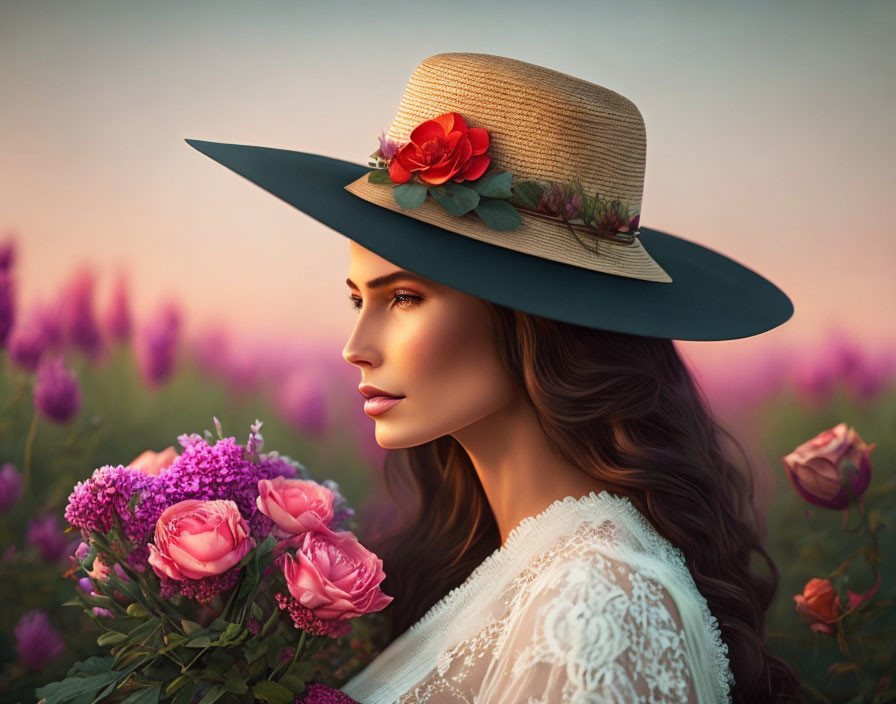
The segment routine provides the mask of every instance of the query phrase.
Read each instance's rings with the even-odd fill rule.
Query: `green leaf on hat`
[[[479,193],[474,189],[453,182],[449,182],[441,185],[430,187],[429,192],[437,202],[451,214],[457,216],[461,216],[476,208],[480,201]]]
[[[394,183],[389,175],[389,171],[386,167],[382,169],[377,169],[369,172],[368,179],[368,183],[393,185]]]
[[[511,188],[512,174],[495,170],[470,183],[473,188],[483,197],[494,198],[510,198],[513,194]]]
[[[543,194],[543,189],[541,185],[533,181],[522,181],[513,185],[513,195],[510,200],[510,203],[527,209],[536,210]]]
[[[425,200],[427,193],[427,188],[422,184],[414,182],[408,182],[395,187],[393,190],[394,199],[401,208],[406,209],[413,209],[419,207]]]
[[[521,226],[522,222],[518,211],[505,200],[490,198],[481,198],[479,205],[473,210],[486,225],[498,230],[510,230],[515,229]]]

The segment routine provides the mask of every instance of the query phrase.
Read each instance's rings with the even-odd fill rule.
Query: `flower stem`
[[[27,495],[30,477],[31,457],[31,450],[37,427],[39,414],[35,411],[25,442],[23,461],[23,479],[24,493]]]

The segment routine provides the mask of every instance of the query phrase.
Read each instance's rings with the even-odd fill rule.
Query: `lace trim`
[[[467,605],[493,584],[492,577],[496,577],[513,561],[519,559],[518,546],[525,546],[533,531],[545,532],[556,523],[555,519],[569,512],[578,513],[584,521],[605,517],[601,509],[618,509],[630,519],[630,523],[623,523],[622,527],[637,531],[636,538],[647,547],[647,552],[666,563],[685,590],[696,602],[711,643],[713,669],[712,678],[719,701],[731,702],[730,688],[734,686],[734,677],[730,669],[727,644],[722,641],[720,629],[705,599],[696,587],[682,551],[657,532],[653,526],[627,496],[617,496],[606,491],[592,492],[581,497],[569,496],[556,500],[538,514],[525,518],[509,532],[506,542],[484,559],[470,574],[464,582],[450,590],[387,649],[391,650],[411,636],[419,633],[445,612],[451,612],[459,607],[458,600]]]

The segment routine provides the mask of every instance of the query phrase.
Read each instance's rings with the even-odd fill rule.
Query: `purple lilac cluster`
[[[352,699],[341,691],[329,687],[321,683],[310,683],[305,688],[302,694],[296,698],[295,704],[357,704],[356,700]]]
[[[197,579],[174,580],[166,577],[160,579],[160,593],[163,598],[167,599],[176,593],[195,600],[202,605],[208,604],[215,596],[230,589],[237,583],[240,573],[240,569],[230,569],[221,574]]]
[[[287,611],[297,629],[306,631],[312,635],[325,635],[335,638],[344,635],[351,629],[351,625],[347,619],[329,620],[323,620],[316,616],[313,611],[305,607],[292,596],[276,592],[275,598],[280,609]]]
[[[113,526],[113,519],[116,514],[125,526],[131,526],[129,538],[135,532],[128,504],[134,493],[141,492],[151,485],[154,478],[130,467],[106,465],[95,470],[88,480],[78,482],[69,497],[64,517],[70,524],[88,532],[93,531],[103,534],[107,533]],[[145,531],[138,535],[141,539]]]

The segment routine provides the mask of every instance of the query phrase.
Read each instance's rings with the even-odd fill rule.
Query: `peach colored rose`
[[[129,467],[139,470],[148,475],[157,475],[163,470],[168,468],[179,456],[176,450],[172,445],[161,452],[155,452],[151,450],[146,450],[128,464]]]
[[[385,577],[381,559],[361,545],[351,531],[325,531],[307,531],[301,538],[293,539],[297,547],[295,558],[289,553],[285,554],[281,563],[288,590],[301,605],[313,611],[318,618],[326,620],[348,619],[385,608],[394,599],[382,592],[379,585]]]
[[[154,542],[149,543],[150,556],[148,561],[158,576],[179,580],[187,578],[198,579],[223,573],[239,562],[255,545],[249,534],[249,526],[232,500],[185,500],[168,507],[160,516],[156,525]]]
[[[259,495],[256,500],[257,508],[272,520],[283,532],[291,534],[299,534],[321,526],[328,527],[333,517],[334,494],[331,490],[312,480],[292,479],[277,475],[274,479],[263,479],[258,482]]]
[[[796,612],[804,622],[811,623],[811,629],[822,633],[831,634],[836,632],[835,622],[841,615],[838,595],[829,580],[813,578],[806,585],[802,594],[794,595],[793,598],[796,603]]]
[[[869,455],[877,443],[865,444],[854,429],[850,428],[843,422],[831,429],[823,432],[798,447],[782,459],[788,478],[799,495],[808,502],[821,507],[837,510],[845,509],[849,504],[850,496],[859,497],[866,491],[871,479],[871,464]]]
[[[483,128],[468,128],[464,119],[458,112],[448,112],[421,123],[410,134],[410,141],[396,152],[389,166],[389,176],[394,183],[406,183],[416,173],[423,182],[429,185],[440,185],[450,180],[457,182],[479,179],[492,161],[486,153],[490,142],[489,133]]]

